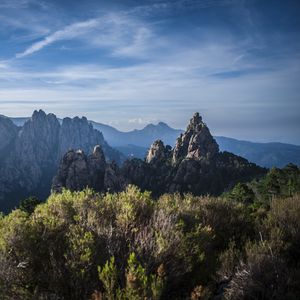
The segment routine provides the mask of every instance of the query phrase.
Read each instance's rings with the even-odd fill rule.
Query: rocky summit
[[[87,187],[93,188],[96,191],[109,190],[112,186],[116,190],[119,185],[119,177],[116,173],[117,168],[115,162],[107,163],[104,154],[100,145],[95,146],[92,154],[87,155],[81,150],[69,150],[64,156],[59,167],[58,174],[53,178],[52,192],[58,192],[62,191],[62,188],[66,188],[70,190],[81,190]]]
[[[120,153],[109,146],[104,139],[102,133],[94,129],[86,118],[64,118],[61,123],[54,114],[47,114],[41,110],[34,112],[31,118],[21,127],[14,125],[8,118],[0,116],[0,210],[6,211],[14,207],[21,200],[29,196],[34,195],[42,199],[49,195],[53,177],[57,171],[62,156],[70,149],[79,148],[88,153],[92,153],[94,145],[100,144],[106,157],[109,161],[113,160],[120,164],[122,158]],[[99,155],[96,149],[95,156]],[[71,160],[76,159],[72,155]]]
[[[265,174],[266,169],[259,167],[243,158],[228,152],[220,152],[218,145],[212,136],[207,125],[203,122],[199,113],[195,113],[189,123],[185,132],[178,137],[175,147],[165,146],[161,140],[155,141],[151,146],[145,160],[135,159],[125,161],[121,168],[106,162],[104,176],[91,175],[97,173],[97,168],[91,167],[89,161],[91,156],[87,156],[82,152],[68,152],[62,160],[58,173],[53,182],[53,192],[59,192],[63,186],[74,190],[79,190],[85,187],[91,187],[98,191],[117,191],[125,188],[127,184],[132,184],[136,185],[142,189],[152,191],[154,196],[158,196],[164,193],[173,192],[177,192],[184,193],[188,192],[198,195],[208,194],[217,195],[228,189],[238,182],[242,181],[246,181]]]
[[[173,162],[175,163],[185,158],[189,158],[197,160],[205,159],[207,160],[213,158],[219,151],[219,147],[218,145],[212,136],[206,124],[202,121],[202,117],[196,112],[190,121],[190,122],[185,132],[178,137],[175,147],[173,151]]]

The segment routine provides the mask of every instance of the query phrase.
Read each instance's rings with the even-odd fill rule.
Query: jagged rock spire
[[[164,159],[165,157],[165,148],[164,143],[160,140],[156,140],[151,146],[149,150],[146,158],[146,162],[149,163],[156,161],[160,161]]]
[[[257,175],[263,174],[265,170],[254,165],[242,158],[229,153],[219,153],[219,148],[199,114],[197,112],[190,121],[185,132],[178,139],[175,147],[172,151],[170,146],[165,146],[161,140],[155,141],[150,148],[146,161],[135,159],[126,161],[120,169],[116,164],[106,162],[100,146],[95,146],[93,154],[87,156],[82,152],[69,152],[64,156],[57,175],[54,179],[52,191],[58,192],[64,187],[73,190],[79,190],[87,186],[91,187],[99,192],[109,191],[114,192],[124,189],[127,184],[133,184],[144,190],[151,191],[155,197],[167,193],[179,192],[181,193],[188,192],[198,195],[208,194],[218,195],[235,182],[240,180],[251,179]],[[174,163],[170,163],[172,158]]]
[[[96,145],[92,154],[88,156],[81,150],[71,150],[66,153],[61,161],[59,168],[58,173],[53,179],[52,192],[59,192],[63,186],[71,190],[80,190],[86,187],[90,187],[98,191],[104,190],[104,180],[106,165],[105,157],[100,145]]]
[[[189,123],[185,132],[179,136],[173,151],[173,163],[185,158],[191,158],[196,160],[205,159],[209,159],[215,156],[219,151],[218,145],[212,136],[206,124],[202,120],[202,118],[197,111],[191,119]]]

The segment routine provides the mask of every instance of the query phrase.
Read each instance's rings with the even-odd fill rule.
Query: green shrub
[[[103,268],[98,267],[99,277],[104,287],[105,291],[101,296],[105,299],[110,300],[118,299],[135,300],[144,300],[146,299],[157,300],[161,297],[164,285],[164,273],[162,270],[162,266],[158,269],[157,274],[151,274],[147,275],[146,269],[139,263],[134,252],[129,255],[123,281],[125,283],[123,288],[118,285],[118,278],[122,274],[119,274],[116,266],[114,257],[111,257],[110,261],[107,261]]]
[[[299,283],[300,215],[300,196],[274,198],[265,206],[260,206],[257,201],[241,201],[223,198],[203,197],[195,197],[191,195],[168,194],[154,200],[149,192],[142,192],[134,186],[129,186],[125,192],[110,194],[98,194],[89,189],[79,192],[72,192],[65,190],[60,194],[51,195],[47,202],[37,205],[33,211],[17,209],[6,216],[0,215],[0,291],[1,299],[58,299],[123,299],[157,299],[209,299],[215,295],[229,299],[274,299],[280,299],[284,293],[291,299],[299,299]]]
[[[271,203],[269,211],[266,218],[262,220],[261,231],[257,232],[258,237],[257,241],[248,242],[245,247],[245,256],[240,258],[238,263],[236,261],[231,265],[235,266],[228,272],[229,283],[225,293],[225,299],[231,300],[240,299],[300,299],[300,289],[299,285],[300,279],[299,245],[300,239],[300,196],[296,195],[290,198],[274,198]]]
[[[110,260],[111,261],[107,261],[103,268],[99,267],[98,268],[99,278],[101,281],[104,287],[105,293],[103,297],[108,300],[113,300],[117,298],[117,294],[121,293],[120,292],[117,287],[118,287],[118,273],[115,264],[115,260],[113,256],[112,256]]]

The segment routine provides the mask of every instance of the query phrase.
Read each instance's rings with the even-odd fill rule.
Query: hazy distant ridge
[[[172,146],[175,144],[176,139],[183,130],[172,128],[165,123],[161,122],[156,125],[150,124],[139,130],[134,130],[127,132],[123,132],[109,125],[104,124],[92,121],[89,121],[92,123],[93,127],[101,131],[106,141],[125,155],[125,156],[132,157],[144,158],[148,149],[154,140],[159,139],[163,140],[165,144],[168,144]],[[250,161],[262,166],[270,168],[274,166],[278,167],[282,167],[291,162],[300,166],[300,146],[296,145],[275,142],[267,143],[262,143],[246,141],[220,136],[215,136],[221,151],[228,151],[246,158]],[[22,126],[28,118],[21,117],[23,118],[10,118],[17,126]]]

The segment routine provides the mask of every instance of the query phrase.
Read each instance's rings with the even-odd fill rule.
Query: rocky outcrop
[[[118,171],[118,166],[114,163],[107,163],[104,154],[100,145],[96,145],[91,155],[87,155],[81,150],[69,150],[62,159],[56,176],[54,177],[52,187],[52,192],[60,192],[64,188],[74,191],[81,190],[88,187],[93,189],[98,192],[109,190],[117,190],[121,189],[121,177]]]
[[[105,157],[100,145],[96,145],[91,155],[87,155],[81,150],[73,151],[75,150],[69,150],[64,156],[60,164],[59,168],[58,173],[53,180],[52,191],[57,192],[61,191],[63,187],[72,190],[80,190],[89,187],[95,189],[96,191],[100,191],[104,189],[104,180],[106,165]]]
[[[185,132],[179,136],[173,151],[173,163],[176,163],[180,161],[185,158],[189,158],[197,160],[206,159],[210,159],[214,157],[219,151],[218,145],[210,133],[209,129],[203,121],[199,113],[195,113],[190,122]]]
[[[211,135],[209,129],[203,121],[200,115],[197,112],[192,118],[186,130],[178,139],[174,149],[169,146],[164,146],[163,142],[158,140],[153,143],[149,150],[146,160],[134,159],[125,161],[122,167],[112,166],[107,164],[104,179],[104,183],[100,180],[93,183],[97,191],[116,191],[124,188],[128,183],[136,185],[143,190],[151,190],[154,196],[158,196],[164,193],[173,192],[177,192],[184,193],[188,192],[198,195],[208,194],[217,195],[229,188],[239,181],[247,181],[253,178],[264,174],[266,170],[248,162],[246,159],[227,152],[219,152],[218,145]],[[76,186],[75,190],[84,185],[87,181],[82,181],[85,183]],[[63,180],[59,185],[68,187]],[[88,178],[91,176],[84,173]],[[88,186],[92,187],[91,182]]]
[[[31,118],[21,127],[15,126],[9,119],[0,117],[0,141],[3,142],[0,147],[1,154],[5,151],[5,155],[1,155],[0,159],[0,210],[6,211],[16,205],[20,200],[32,195],[34,195],[42,199],[47,197],[50,192],[53,177],[56,173],[62,156],[70,149],[81,149],[86,153],[92,153],[94,145],[101,145],[103,152],[96,148],[90,159],[89,163],[98,169],[99,157],[105,161],[104,154],[108,161],[122,162],[120,153],[109,146],[104,139],[102,134],[91,126],[85,117],[81,118],[76,117],[72,119],[68,118],[62,119],[62,125],[54,114],[47,114],[41,110],[34,112]],[[93,180],[97,181],[99,173],[93,174]],[[84,172],[84,169],[75,169],[79,173]],[[78,155],[74,154],[79,160]]]
[[[163,142],[160,140],[156,140],[151,146],[149,150],[146,158],[146,162],[149,163],[157,163],[162,162],[169,158],[170,157],[172,148],[169,146],[168,145],[165,147]]]

